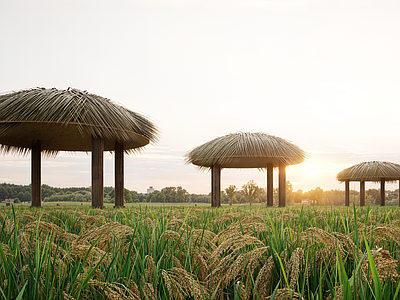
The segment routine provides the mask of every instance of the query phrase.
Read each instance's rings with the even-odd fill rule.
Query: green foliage
[[[260,189],[254,181],[255,180],[250,180],[250,181],[242,186],[244,196],[245,196],[249,203],[251,205],[254,200],[255,200],[256,196]]]
[[[318,187],[312,190],[308,191],[308,199],[311,200],[313,205],[321,205],[325,203],[323,203],[324,197],[324,192],[322,188]]]
[[[0,201],[2,201],[8,198],[8,193],[5,187],[4,186],[0,186]]]
[[[230,200],[230,205],[232,205],[234,199],[237,192],[237,189],[235,185],[230,185],[229,187],[225,189],[225,191]]]

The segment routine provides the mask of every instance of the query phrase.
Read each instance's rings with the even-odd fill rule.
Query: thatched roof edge
[[[367,181],[378,182],[383,179],[389,182],[400,180],[400,165],[395,163],[388,162],[382,161],[369,161],[360,163],[345,169],[338,173],[336,177],[338,181],[342,182],[347,181]]]
[[[286,140],[281,138],[260,132],[254,133],[248,133],[238,132],[219,137],[194,148],[185,154],[185,164],[195,164],[199,170],[209,170],[214,165],[219,165],[223,168],[229,164],[234,165],[228,167],[234,167],[235,163],[239,161],[243,162],[240,165],[247,160],[252,161],[252,166],[261,170],[266,169],[266,159],[274,163],[274,168],[278,164],[289,165],[298,164],[304,161],[306,157],[306,153],[297,146]],[[263,163],[256,166],[258,158],[260,164],[263,160]],[[237,167],[240,168],[248,168],[246,167]]]

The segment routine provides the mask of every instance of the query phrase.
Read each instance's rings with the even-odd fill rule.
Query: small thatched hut
[[[155,125],[143,116],[113,103],[108,99],[76,89],[59,90],[55,89],[36,88],[0,95],[0,153],[6,154],[10,153],[25,154],[32,151],[32,206],[41,206],[41,154],[48,156],[56,156],[59,151],[77,151],[92,152],[92,205],[96,207],[103,207],[103,151],[115,151],[115,206],[123,206],[124,187],[123,168],[123,153],[131,153],[152,142],[157,140],[158,130]]]
[[[399,164],[381,161],[370,161],[368,162],[363,162],[350,167],[343,170],[337,174],[337,180],[341,182],[345,182],[345,205],[348,206],[350,201],[349,197],[349,193],[350,181],[360,181],[360,205],[365,207],[365,181],[381,182],[381,206],[385,206],[386,193],[385,192],[385,182],[387,181],[391,182],[395,181],[400,180],[400,166]]]
[[[267,170],[267,206],[273,206],[273,168],[279,167],[279,206],[286,206],[286,166],[291,165],[298,164],[304,161],[305,157],[305,152],[295,145],[284,139],[263,133],[245,133],[239,132],[219,137],[197,147],[192,150],[185,155],[186,163],[191,163],[197,166],[202,170],[207,170],[211,169],[212,181],[212,206],[221,206],[220,198],[221,182],[221,169],[226,168],[255,168]]]

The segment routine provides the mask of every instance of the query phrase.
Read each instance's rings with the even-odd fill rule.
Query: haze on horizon
[[[181,0],[50,1],[4,0],[0,2],[0,94],[35,87],[63,89],[73,87],[106,97],[134,111],[140,112],[156,123],[162,132],[159,144],[147,146],[143,153],[125,158],[125,188],[143,192],[151,185],[158,189],[168,186],[182,186],[191,193],[207,194],[210,190],[210,175],[184,163],[183,155],[191,149],[216,137],[235,132],[263,132],[287,139],[308,152],[308,159],[302,164],[289,167],[287,177],[295,189],[309,190],[319,186],[325,189],[344,189],[343,185],[336,181],[336,175],[340,170],[363,161],[378,160],[400,163],[400,88],[400,38],[400,1],[314,0],[270,0],[266,1],[224,0],[209,1]],[[90,185],[90,155],[61,153],[56,158],[42,159],[42,183],[62,187]],[[0,155],[0,182],[30,184],[30,157]],[[257,170],[222,170],[222,189],[232,184],[239,187],[253,178],[260,187],[265,187],[265,175]],[[105,186],[113,186],[113,158],[108,152],[105,156]],[[399,188],[396,183],[387,185],[388,190]],[[350,187],[358,190],[358,183]],[[371,183],[367,188],[379,186]]]

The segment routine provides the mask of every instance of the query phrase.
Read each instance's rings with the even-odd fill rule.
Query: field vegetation
[[[396,207],[306,207],[268,208],[261,206],[230,206],[214,209],[208,207],[132,206],[122,209],[92,209],[86,206],[56,206],[33,209],[23,206],[0,207],[0,299],[231,299],[399,299],[400,281],[399,257],[400,243],[400,209]]]

